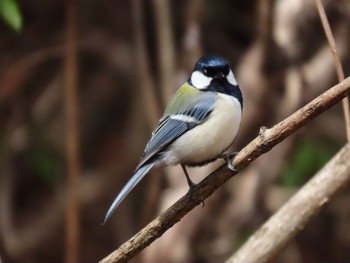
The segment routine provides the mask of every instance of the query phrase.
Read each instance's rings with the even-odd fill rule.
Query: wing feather
[[[160,152],[166,149],[167,146],[183,134],[201,123],[209,116],[213,109],[216,99],[216,95],[210,92],[206,92],[202,94],[198,94],[191,102],[186,104],[192,106],[186,109],[184,108],[179,108],[177,112],[173,112],[172,114],[167,116],[161,120],[154,132],[152,137],[148,143],[145,149],[144,154],[139,164],[136,169],[138,169],[148,161],[154,157]],[[183,120],[180,118],[175,118],[175,116],[179,117],[184,116]]]

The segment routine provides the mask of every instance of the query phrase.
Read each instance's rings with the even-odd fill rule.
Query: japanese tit
[[[135,170],[134,174],[115,199],[106,214],[103,224],[108,220],[115,209],[129,193],[152,168],[162,165],[181,165],[190,188],[195,184],[190,180],[185,166],[201,166],[220,158],[226,158],[229,168],[233,168],[231,164],[230,155],[223,154],[232,144],[239,130],[243,107],[243,100],[241,91],[234,76],[227,59],[218,55],[207,55],[198,60],[188,81],[182,85],[170,101],[164,113],[144,150],[144,154]]]

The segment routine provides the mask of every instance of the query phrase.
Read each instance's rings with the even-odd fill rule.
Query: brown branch
[[[321,0],[315,0],[320,18],[327,38],[333,57],[334,63],[336,70],[338,78],[339,83],[340,82],[344,80],[344,73],[339,56],[338,55],[334,38],[323,5]],[[347,138],[350,143],[350,95],[348,94],[347,98],[343,99],[342,103],[343,107],[344,116],[346,129]]]
[[[158,121],[158,116],[160,116],[160,106],[156,98],[157,98],[154,87],[156,86],[151,74],[149,58],[147,54],[146,48],[145,31],[143,27],[144,24],[142,10],[142,0],[134,0],[131,2],[132,6],[133,30],[135,50],[136,70],[141,93],[144,102],[145,111],[147,115],[150,126],[153,127]]]
[[[276,213],[252,236],[248,240],[226,263],[242,263],[269,262],[275,257],[277,253],[281,251],[296,234],[302,230],[308,222],[318,214],[332,198],[344,188],[350,181],[350,142],[333,157],[331,161],[308,182]]]
[[[171,20],[171,9],[169,0],[153,0],[156,21],[158,52],[159,70],[160,84],[162,96],[162,102],[164,106],[171,97],[174,91],[175,83],[175,52],[173,36],[173,32]]]
[[[67,172],[67,186],[68,190],[67,205],[66,230],[66,262],[74,263],[79,261],[79,243],[80,235],[79,212],[79,202],[78,193],[80,169],[79,154],[78,102],[77,87],[77,77],[78,73],[77,56],[76,33],[76,0],[67,0],[66,21],[66,37],[65,60],[65,99],[66,121],[66,150]]]
[[[112,253],[99,263],[126,262],[133,257],[159,237],[195,207],[207,198],[228,180],[237,173],[228,170],[225,165],[219,168],[194,187],[191,196],[187,194],[149,224],[138,233]],[[246,167],[254,160],[262,154],[268,151],[277,144],[302,127],[309,121],[322,113],[345,97],[350,90],[350,77],[343,82],[330,89],[293,114],[270,129],[262,128],[259,136],[246,146],[236,157],[234,161],[234,166],[240,170]]]

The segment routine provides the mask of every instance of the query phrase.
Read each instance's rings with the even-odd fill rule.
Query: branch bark
[[[348,143],[333,157],[331,161],[308,182],[276,213],[252,236],[248,240],[233,256],[226,261],[226,263],[241,263],[268,262],[274,258],[278,252],[280,252],[295,235],[303,229],[307,223],[321,211],[330,200],[350,182],[350,143]]]
[[[173,205],[144,228],[138,233],[112,253],[99,263],[126,262],[133,257],[159,237],[195,207],[207,198],[228,180],[236,174],[223,165],[194,187],[190,197],[188,193],[180,199]],[[270,149],[305,125],[309,121],[322,113],[345,97],[350,90],[350,76],[347,79],[322,94],[290,116],[270,129],[262,128],[258,137],[246,146],[236,157],[233,164],[239,171],[244,168],[262,154],[269,151]]]

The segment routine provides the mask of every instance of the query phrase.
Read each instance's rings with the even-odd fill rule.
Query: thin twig
[[[339,56],[338,55],[335,42],[334,37],[327,18],[324,7],[321,0],[315,0],[320,18],[327,38],[333,57],[339,83],[340,81],[341,83],[344,79],[344,73]],[[350,143],[350,95],[348,95],[342,102],[345,122],[347,138]]]
[[[138,233],[99,263],[126,262],[133,257],[159,237],[195,207],[207,198],[228,180],[233,177],[236,173],[231,171],[224,165],[223,165],[194,187],[190,194],[184,196],[162,214],[150,223]],[[241,170],[262,154],[266,152],[305,125],[309,121],[322,113],[345,97],[350,90],[350,77],[327,91],[293,114],[270,129],[262,129],[258,137],[246,146],[235,158],[234,165],[237,169]]]
[[[322,170],[321,170],[307,183],[276,213],[257,231],[247,241],[235,254],[226,261],[226,263],[244,263],[267,262],[271,261],[288,243],[293,237],[303,229],[308,222],[318,214],[334,197],[338,193],[350,182],[350,149],[350,142],[342,148]]]
[[[79,262],[80,223],[79,225],[79,202],[78,193],[80,169],[79,154],[78,102],[77,89],[77,76],[78,72],[77,57],[76,34],[76,0],[67,0],[66,35],[65,62],[65,88],[66,126],[66,141],[67,175],[68,198],[67,199],[66,236],[66,262],[71,263]]]

